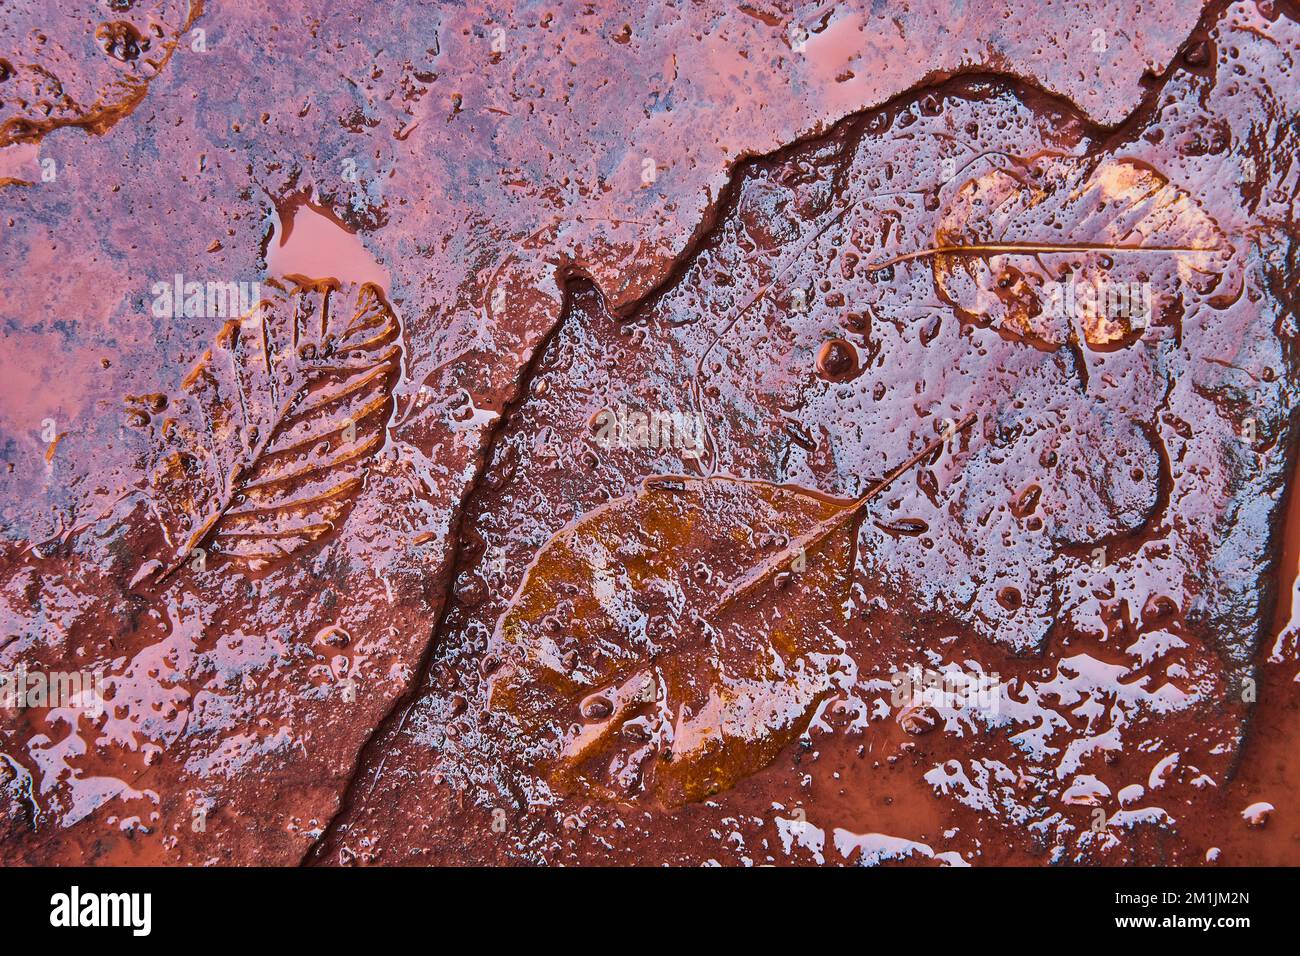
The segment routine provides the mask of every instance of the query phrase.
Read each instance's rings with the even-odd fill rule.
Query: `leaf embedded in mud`
[[[1049,349],[1079,341],[1101,350],[1131,343],[1151,322],[1155,297],[1184,294],[1181,285],[1205,295],[1217,288],[1233,251],[1219,227],[1192,197],[1149,166],[1127,159],[1084,159],[1044,153],[1024,163],[1007,161],[959,187],[939,220],[933,254],[935,291],[965,319],[991,326]]]
[[[365,462],[383,443],[401,358],[398,321],[379,288],[371,284],[342,287],[330,280],[284,288],[268,282],[270,293],[242,319],[227,321],[213,344],[183,380],[184,396],[170,403],[162,427],[163,442],[150,483],[151,504],[172,553],[163,565],[172,571],[198,548],[241,560],[255,568],[293,552],[326,534],[341,520],[362,486]]]
[[[607,503],[559,532],[537,553],[494,636],[492,653],[504,662],[492,677],[490,708],[506,716],[536,749],[537,761],[554,789],[618,800],[643,795],[666,807],[701,799],[762,768],[805,728],[817,705],[838,686],[843,648],[834,629],[852,564],[856,504],[762,482],[715,477],[648,480],[634,493]]]

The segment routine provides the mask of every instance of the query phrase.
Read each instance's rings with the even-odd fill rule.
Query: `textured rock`
[[[56,125],[5,127],[18,142],[0,149],[2,444],[7,465],[0,545],[0,668],[103,669],[110,696],[103,718],[31,709],[0,725],[6,862],[579,861],[785,859],[768,816],[800,802],[820,827],[896,832],[934,851],[1047,858],[1204,857],[1187,817],[1230,772],[1247,712],[1238,692],[1274,602],[1269,579],[1293,408],[1295,282],[1287,235],[1294,226],[1294,18],[1249,3],[1202,15],[1195,3],[1128,14],[1125,34],[1092,35],[1129,5],[1094,4],[1045,14],[1034,5],[873,15],[747,5],[576,10],[408,8],[386,18],[337,2],[278,15],[224,4],[197,17],[206,49],[181,41],[166,66],[121,91],[93,37],[106,11],[64,16],[35,4],[1,26],[0,122],[31,117],[11,86],[44,63],[72,93]],[[936,464],[905,477],[861,526],[848,625],[821,624],[845,691],[813,717],[812,754],[797,742],[711,800],[656,814],[557,796],[528,769],[527,740],[494,731],[483,679],[487,641],[532,556],[561,525],[656,473],[707,469],[850,497],[967,411],[981,417]],[[166,576],[139,573],[168,541],[148,506],[152,457],[184,383],[226,318],[156,314],[154,283],[272,280],[280,241],[304,236],[310,209],[362,241],[309,277],[379,282],[400,326],[403,363],[383,444],[364,465],[365,486],[330,533],[263,569],[213,555]],[[1048,353],[959,316],[938,291],[930,258],[872,266],[934,245],[940,209],[973,176],[971,148],[1141,162],[1184,191],[1226,236],[1234,254],[1213,289],[1185,284],[1175,259],[1121,266],[1165,293],[1153,333],[1106,353],[1076,343]],[[1000,730],[947,723],[920,738],[872,717],[896,667],[973,660],[1007,681]],[[1183,754],[1159,805],[1186,829],[1155,840],[1122,817],[1103,835],[1061,798],[1077,774],[1091,774],[1116,793],[1165,755],[1142,748],[1156,738]],[[706,455],[594,446],[590,416],[617,404],[704,415]],[[817,360],[829,340],[850,344],[855,362]],[[23,52],[38,29],[56,54]],[[1225,173],[1250,158],[1255,176]]]

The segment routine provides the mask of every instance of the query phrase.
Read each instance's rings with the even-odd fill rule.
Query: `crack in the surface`
[[[395,732],[400,734],[411,711],[421,699],[426,688],[434,656],[443,636],[447,616],[453,604],[452,598],[464,545],[462,533],[469,505],[476,497],[486,473],[493,463],[498,443],[508,427],[512,414],[527,400],[532,382],[539,372],[545,356],[562,329],[571,310],[575,282],[591,280],[580,270],[572,270],[558,279],[562,294],[558,317],[538,340],[516,381],[513,394],[504,401],[499,415],[484,435],[475,472],[461,496],[448,531],[450,546],[442,571],[446,577],[437,618],[406,691],[398,696],[362,744],[336,810],[320,834],[303,853],[298,865],[317,861],[331,837],[336,833],[342,819],[356,807],[365,807],[382,772],[387,751],[380,758],[370,788],[360,802],[356,802],[356,790],[369,763],[372,752],[386,737],[396,721]]]
[[[857,148],[870,133],[866,119],[964,83],[986,81],[1014,88],[1021,102],[1028,102],[1022,91],[1027,90],[1075,116],[1086,134],[1093,154],[1113,151],[1113,145],[1128,138],[1154,111],[1158,98],[1177,71],[1177,65],[1195,40],[1218,20],[1233,0],[1220,0],[1203,8],[1202,15],[1172,55],[1157,81],[1153,82],[1126,116],[1113,124],[1101,124],[1070,98],[1041,86],[1034,78],[979,70],[964,72],[936,72],[875,106],[855,111],[834,122],[825,132],[797,139],[765,155],[746,157],[736,164],[711,217],[705,222],[664,279],[656,288],[626,310],[631,315],[653,304],[653,300],[669,291],[738,201],[740,190],[751,168],[761,163],[779,163],[788,154],[829,143],[842,132],[850,147]],[[750,310],[766,297],[822,236],[864,201],[884,194],[873,194],[846,203],[800,243],[794,253],[777,263],[773,276],[728,319],[724,320],[698,359],[690,383],[691,400],[704,424],[704,443],[709,475],[716,473],[718,453],[705,413],[700,378],[707,356]],[[941,247],[899,255],[868,267],[872,273],[902,262],[939,253],[967,250],[973,247]],[[1080,360],[1079,367],[1086,380],[1087,364]],[[978,155],[963,165],[962,171],[979,159]],[[1145,251],[1183,251],[1148,247]]]
[[[858,145],[870,134],[864,125],[871,116],[956,85],[984,80],[1031,91],[1034,97],[1067,109],[1079,120],[1094,149],[1099,152],[1128,138],[1155,110],[1160,95],[1175,74],[1186,50],[1218,21],[1232,0],[1217,0],[1204,8],[1201,16],[1171,56],[1158,80],[1152,83],[1125,117],[1114,124],[1099,123],[1068,97],[1042,87],[1033,78],[983,69],[933,73],[880,103],[849,113],[826,128],[796,139],[764,154],[741,157],[732,167],[725,187],[659,281],[635,300],[615,310],[619,317],[628,317],[653,306],[656,301],[673,290],[737,204],[744,181],[752,169],[845,135]],[[475,499],[512,414],[527,400],[529,389],[548,350],[571,316],[575,280],[590,281],[604,299],[605,291],[579,267],[574,266],[561,278],[562,302],[557,319],[539,339],[518,378],[514,392],[483,439],[475,474],[460,496],[449,530],[451,548],[441,571],[447,575],[438,615],[407,690],[398,697],[362,744],[333,816],[300,858],[300,866],[324,861],[323,852],[350,812],[367,804],[382,771],[387,752],[381,756],[365,798],[357,802],[357,790],[375,748],[395,729],[399,733],[427,686],[434,655],[442,642],[464,544],[460,536],[471,502]],[[737,315],[722,323],[719,338],[758,300],[768,293],[799,256],[794,256]],[[801,253],[856,204],[848,202],[840,213],[831,217],[802,247]]]

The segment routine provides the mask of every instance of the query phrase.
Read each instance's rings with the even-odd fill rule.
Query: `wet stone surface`
[[[43,701],[0,718],[0,859],[7,863],[1176,863],[1297,863],[1296,626],[1287,618],[1300,512],[1289,505],[1297,379],[1297,13],[1292,4],[1246,3],[1128,13],[1125,38],[1092,32],[1118,15],[1106,3],[953,18],[920,8],[890,17],[779,6],[403,9],[383,24],[343,3],[277,21],[254,9],[57,12],[32,3],[0,29],[0,450],[0,670],[101,674],[102,708]]]

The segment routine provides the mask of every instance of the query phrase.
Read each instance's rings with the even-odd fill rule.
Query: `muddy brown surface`
[[[7,863],[1293,864],[1300,861],[1294,797],[1300,512],[1291,494],[1296,396],[1297,12],[1293,4],[989,5],[406,7],[380,19],[362,4],[301,5],[288,12],[138,4],[19,5],[0,22],[0,479],[0,670],[102,672],[103,714],[63,705],[5,709],[0,720],[0,859]],[[990,692],[978,708],[899,699],[898,673],[980,674]],[[1065,283],[1151,291],[1143,322],[1052,298]],[[187,307],[186,282],[258,283],[248,308]]]

